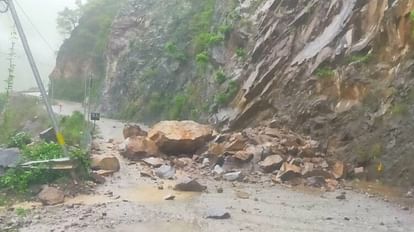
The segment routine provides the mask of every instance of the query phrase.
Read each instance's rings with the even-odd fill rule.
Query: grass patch
[[[409,108],[408,104],[402,103],[397,103],[393,105],[390,111],[392,116],[405,116],[409,114]]]
[[[316,76],[321,79],[324,79],[333,77],[335,74],[333,69],[329,67],[322,67],[318,68],[315,72]]]
[[[366,64],[371,60],[372,56],[373,55],[369,53],[364,55],[359,54],[353,55],[348,59],[348,63],[357,63]]]

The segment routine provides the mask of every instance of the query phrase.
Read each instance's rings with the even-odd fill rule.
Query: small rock
[[[179,168],[183,168],[190,165],[194,162],[191,158],[183,157],[184,158],[179,158],[174,160],[175,167]]]
[[[202,162],[202,167],[208,167],[210,164],[210,160],[208,158],[204,158]]]
[[[247,151],[237,151],[233,156],[233,158],[237,159],[237,160],[246,162],[251,160],[253,157],[255,155]]]
[[[344,217],[344,220],[349,221],[350,221],[350,218],[348,217]]]
[[[150,158],[146,158],[142,160],[145,164],[149,165],[149,166],[157,168],[163,165],[166,162],[162,159],[160,158],[148,157]]]
[[[45,187],[38,195],[39,200],[41,201],[43,205],[54,205],[59,204],[64,202],[64,192],[60,190],[53,187]]]
[[[174,200],[175,198],[175,196],[171,194],[166,196],[165,195],[164,200]]]
[[[235,181],[240,179],[241,177],[241,171],[237,171],[239,172],[233,172],[227,173],[223,175],[223,179],[229,181]]]
[[[98,170],[94,172],[97,173],[95,174],[102,176],[106,176],[104,177],[110,176],[116,172],[113,170]]]
[[[407,192],[406,197],[407,198],[414,198],[414,187],[413,189]]]
[[[165,179],[170,179],[174,177],[175,173],[175,168],[169,165],[162,165],[162,166],[155,170],[155,174],[160,178]]]
[[[320,188],[324,186],[326,183],[325,178],[321,176],[311,176],[313,177],[308,177],[306,180],[306,185],[312,187],[316,188]]]
[[[224,169],[220,166],[219,165],[215,165],[213,171],[212,170],[213,174],[219,175],[222,175],[224,173]]]
[[[401,208],[403,209],[401,210],[408,211],[409,209],[409,207],[405,206]]]
[[[301,168],[298,166],[290,164],[285,162],[282,166],[278,174],[277,175],[276,179],[280,179],[282,181],[286,181],[299,177],[301,177]]]
[[[205,190],[206,188],[206,186],[201,185],[196,179],[192,179],[188,177],[184,177],[184,178],[179,179],[173,189],[177,191],[182,191],[197,192],[201,192]]]
[[[94,170],[108,170],[119,171],[120,167],[120,165],[119,161],[115,156],[109,155],[92,155],[91,160],[91,168]]]
[[[336,179],[340,179],[340,178],[344,177],[345,173],[345,166],[343,162],[339,161],[335,162],[335,163],[332,168],[332,174]]]
[[[139,125],[135,124],[128,124],[124,126],[123,133],[124,138],[126,139],[130,137],[139,136],[143,136],[143,137],[147,136],[147,132],[142,129],[141,128]]]
[[[237,191],[236,194],[237,197],[241,199],[248,199],[250,198],[250,194],[246,192],[241,191]]]
[[[209,209],[207,213],[207,218],[212,219],[228,219],[232,216],[226,210],[222,209]]]
[[[264,171],[265,172],[269,173],[279,169],[283,163],[284,159],[279,155],[273,155],[266,157],[263,161],[259,162],[259,165]]]
[[[360,177],[364,175],[364,167],[356,167],[358,168],[354,168],[354,174],[356,177]]]
[[[94,183],[101,184],[105,183],[105,178],[103,176],[96,174],[98,173],[92,172],[90,175],[91,178]]]
[[[336,197],[336,199],[341,200],[345,200],[346,198],[346,192],[342,192],[341,194]]]
[[[224,191],[222,187],[218,187],[220,188],[217,188],[217,193],[223,193]]]

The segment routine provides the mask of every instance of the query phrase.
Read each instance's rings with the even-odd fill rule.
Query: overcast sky
[[[14,0],[16,7],[33,52],[43,79],[46,86],[48,77],[54,66],[56,57],[56,53],[62,43],[63,39],[57,31],[56,24],[57,12],[61,11],[66,6],[73,7],[75,0]],[[11,44],[10,39],[10,35],[13,25],[9,12],[5,14],[0,14],[0,92],[3,92],[5,85],[4,81],[7,77],[8,72],[7,55]],[[20,41],[18,41],[16,76],[14,90],[24,90],[36,86],[33,76],[31,72]],[[30,20],[46,40],[46,43],[33,27]]]

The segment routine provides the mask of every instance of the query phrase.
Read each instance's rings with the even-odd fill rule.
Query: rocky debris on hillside
[[[124,156],[133,160],[139,160],[145,164],[149,170],[143,171],[151,177],[157,176],[163,179],[175,178],[177,169],[195,176],[199,175],[210,176],[217,180],[253,182],[251,183],[264,182],[284,183],[292,185],[302,184],[313,187],[322,188],[329,191],[334,191],[347,174],[346,165],[342,162],[329,157],[322,151],[320,143],[307,137],[295,133],[289,130],[274,128],[267,126],[246,129],[241,131],[218,134],[208,126],[189,121],[180,122],[176,121],[159,122],[149,132],[147,137],[141,136],[135,136],[127,138],[121,151]],[[148,146],[142,144],[144,140],[150,143],[152,151],[148,152]]]
[[[47,186],[48,187],[44,187],[40,193],[38,194],[38,198],[44,206],[45,205],[53,205],[60,204],[64,202],[64,196],[65,198],[64,192],[56,188]]]

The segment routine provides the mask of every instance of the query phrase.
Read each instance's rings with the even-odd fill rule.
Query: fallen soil
[[[375,197],[371,194],[358,193],[353,190],[339,190],[335,192],[324,192],[313,189],[299,189],[273,184],[271,180],[265,181],[255,184],[236,182],[216,181],[213,177],[197,175],[199,182],[208,187],[203,193],[179,192],[172,190],[175,181],[140,176],[140,171],[146,168],[143,164],[129,161],[119,156],[117,147],[106,141],[113,138],[118,143],[122,141],[122,132],[121,123],[103,119],[99,124],[103,138],[96,141],[100,145],[101,153],[115,155],[120,159],[121,170],[108,178],[104,184],[96,186],[94,194],[82,195],[72,198],[66,197],[64,204],[45,207],[35,202],[29,202],[13,206],[12,209],[3,209],[0,213],[0,231],[68,231],[169,231],[301,231],[402,231],[414,231],[414,214],[409,202],[395,203],[381,197]],[[218,220],[205,218],[211,209],[225,210],[232,216],[228,219]],[[23,208],[28,209],[25,216],[18,216],[13,209]],[[176,198],[170,201],[164,200],[164,197],[171,194]],[[186,174],[177,170],[177,176]]]

